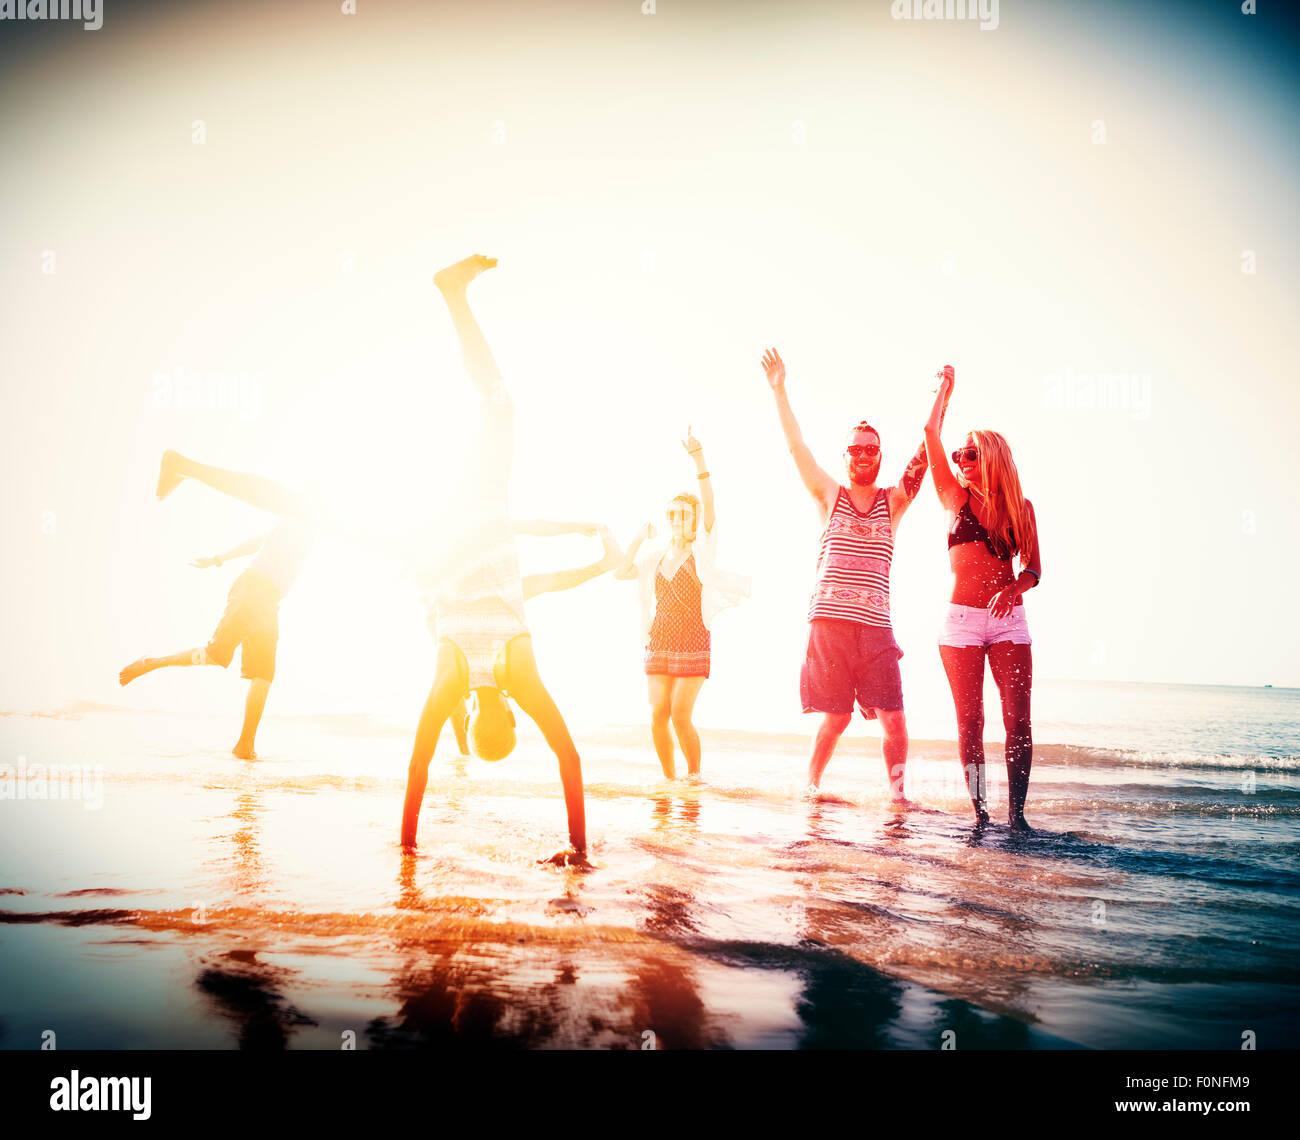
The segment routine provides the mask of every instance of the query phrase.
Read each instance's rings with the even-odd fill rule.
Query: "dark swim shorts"
[[[800,690],[804,712],[851,714],[855,701],[866,719],[875,719],[876,710],[894,711],[903,709],[901,678],[898,662],[902,654],[893,637],[892,629],[843,620],[815,619],[809,623],[809,636],[805,660],[801,673]]]
[[[257,570],[247,570],[236,579],[228,595],[227,607],[206,649],[207,659],[225,668],[231,663],[236,648],[241,646],[241,676],[247,679],[260,679],[269,683],[274,679],[278,636],[278,609],[280,595],[270,580]]]

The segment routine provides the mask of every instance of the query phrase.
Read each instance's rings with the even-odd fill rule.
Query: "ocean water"
[[[892,811],[877,742],[857,724],[831,763],[818,802],[802,799],[808,737],[704,731],[704,782],[664,782],[643,726],[580,727],[593,872],[537,866],[535,860],[564,846],[564,814],[553,757],[535,737],[498,765],[458,756],[448,730],[434,759],[415,855],[399,851],[397,833],[412,726],[347,716],[267,719],[255,762],[231,757],[232,715],[196,717],[87,707],[0,719],[0,1047],[28,1050],[53,1031],[59,1048],[336,1048],[351,1033],[358,1047],[703,1048],[1036,1048],[1237,1049],[1250,1033],[1260,1049],[1300,1047],[1300,690],[1041,682],[1036,689],[1035,764],[1027,814],[1037,833],[1019,838],[998,825],[976,832],[951,742],[913,740],[906,787],[917,808]],[[988,748],[995,822],[1005,794],[999,747]]]

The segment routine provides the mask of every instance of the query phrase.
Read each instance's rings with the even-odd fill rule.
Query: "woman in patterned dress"
[[[647,637],[645,664],[655,749],[666,778],[675,778],[674,731],[692,778],[700,776],[700,741],[691,716],[703,682],[709,676],[711,646],[710,627],[717,612],[748,594],[748,580],[716,571],[714,559],[716,544],[714,497],[702,446],[689,431],[683,446],[696,466],[701,496],[682,493],[669,502],[667,514],[671,543],[637,559],[638,548],[656,533],[649,523],[634,539],[615,577],[638,580],[641,593],[643,634]]]

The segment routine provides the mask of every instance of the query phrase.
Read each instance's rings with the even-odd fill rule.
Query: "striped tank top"
[[[817,566],[817,581],[809,609],[808,620],[821,619],[844,620],[891,629],[889,603],[889,579],[893,550],[893,537],[887,488],[880,488],[870,511],[864,514],[856,509],[849,494],[841,487],[823,533]]]

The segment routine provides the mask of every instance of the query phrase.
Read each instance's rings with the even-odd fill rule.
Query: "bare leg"
[[[988,823],[983,736],[984,720],[983,695],[985,650],[980,647],[954,647],[940,645],[940,653],[949,681],[957,714],[959,756],[978,823]]]
[[[652,738],[665,778],[675,779],[675,756],[670,724],[674,679],[666,675],[650,675],[646,678],[652,715]]]
[[[852,712],[844,714],[825,713],[815,738],[809,768],[808,780],[810,788],[819,788],[822,776],[840,737],[848,726],[852,718]]]
[[[465,368],[485,396],[495,397],[494,387],[500,385],[501,375],[494,357],[480,328],[468,304],[466,293],[467,286],[481,273],[497,265],[496,259],[474,255],[438,272],[434,277],[434,282],[446,302],[459,340]]]
[[[123,687],[137,678],[160,668],[171,667],[216,664],[208,659],[204,646],[161,657],[141,657],[121,670],[119,674],[119,682]]]
[[[159,499],[165,498],[185,478],[195,479],[217,491],[274,514],[305,516],[310,513],[308,505],[300,496],[273,480],[259,475],[234,471],[199,463],[171,450],[163,453],[157,493]]]
[[[1032,736],[1030,715],[1032,678],[1031,646],[1000,642],[989,647],[988,653],[990,669],[1001,693],[1005,733],[1005,755],[1009,787],[1008,819],[1012,830],[1031,831],[1024,814],[1032,762]]]
[[[244,719],[240,737],[231,752],[238,758],[248,760],[256,758],[254,747],[256,734],[269,692],[270,682],[259,678],[252,678],[250,682],[246,698]]]
[[[408,779],[404,803],[401,836],[402,847],[415,847],[421,805],[427,784],[427,773],[441,729],[448,716],[463,702],[468,692],[468,680],[461,656],[453,645],[445,642],[440,644],[435,679],[420,718],[408,771]]]
[[[552,857],[552,861],[562,861],[576,865],[586,865],[585,809],[580,757],[563,718],[540,678],[529,635],[522,635],[512,639],[507,648],[504,675],[504,687],[519,706],[538,726],[557,759],[566,807],[570,842],[579,858],[567,857],[565,853]]]
[[[908,804],[904,794],[905,768],[909,744],[904,710],[877,710],[877,713],[882,732],[882,757],[886,767],[892,803],[902,805]]]
[[[701,751],[698,733],[692,722],[693,709],[706,677],[678,677],[674,686],[671,698],[671,717],[677,739],[687,763],[689,775],[699,776],[701,769]]]
[[[513,406],[501,378],[500,370],[467,300],[466,289],[477,276],[496,265],[495,259],[474,255],[439,271],[433,279],[446,304],[458,338],[464,364],[481,397],[479,436],[473,464],[466,481],[477,504],[473,513],[487,517],[508,516],[508,491],[514,452],[514,425]]]

